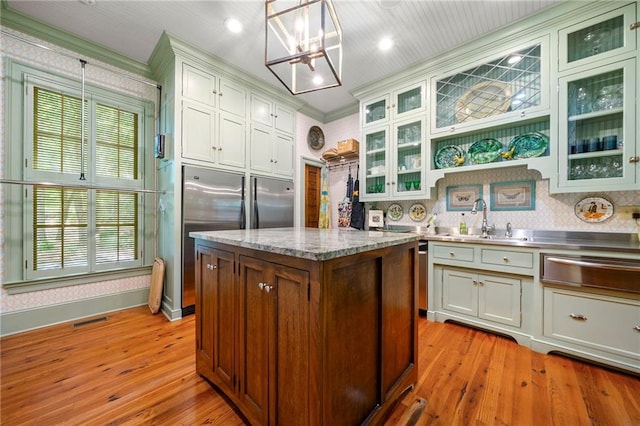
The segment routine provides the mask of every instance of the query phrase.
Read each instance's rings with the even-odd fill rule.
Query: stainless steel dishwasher
[[[428,241],[424,240],[419,240],[419,280],[418,284],[419,288],[418,293],[418,311],[420,315],[425,316],[427,315],[428,302]]]

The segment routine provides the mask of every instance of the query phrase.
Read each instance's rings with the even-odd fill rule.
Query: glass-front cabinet
[[[498,55],[492,60],[474,65],[448,75],[434,78],[431,84],[432,95],[431,102],[432,120],[431,127],[433,133],[456,133],[499,121],[514,121],[535,117],[536,113],[548,108],[548,77],[545,54],[548,43],[546,39],[533,44],[516,47]]]
[[[637,29],[633,29],[636,19],[636,4],[630,4],[624,7],[618,8],[566,28],[559,31],[559,67],[561,71],[581,65],[589,64],[596,60],[604,60],[620,54],[630,53],[636,51],[636,43]]]
[[[636,66],[634,58],[590,69],[560,78],[559,111],[560,115],[558,155],[559,161],[559,189],[570,192],[599,189],[637,189],[636,178],[638,163],[635,128],[636,114],[635,98],[636,94]]]
[[[387,123],[390,120],[402,119],[406,116],[425,110],[425,98],[424,94],[425,86],[423,81],[419,81],[402,87],[380,96],[362,102],[361,107],[362,127],[377,126]]]
[[[424,118],[417,117],[391,126],[384,126],[366,131],[364,135],[364,152],[362,156],[365,165],[364,172],[365,185],[360,187],[361,199],[369,201],[391,198],[408,199],[424,197],[424,164],[425,160],[424,143]]]

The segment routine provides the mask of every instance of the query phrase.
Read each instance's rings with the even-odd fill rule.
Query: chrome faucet
[[[512,226],[510,222],[508,222],[506,226],[506,228],[505,237],[510,238],[513,236],[512,230]]]
[[[482,201],[482,208],[483,216],[481,228],[481,238],[488,238],[490,232],[493,228],[493,226],[488,225],[487,218],[487,207],[486,202],[481,198],[479,198],[474,201],[472,209],[470,213],[473,214],[477,214],[478,204]]]

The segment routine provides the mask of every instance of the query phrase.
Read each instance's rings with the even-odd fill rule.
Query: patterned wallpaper
[[[61,75],[75,79],[79,82],[81,78],[81,69],[77,54],[8,28],[3,27],[3,31],[44,46],[51,47],[52,51],[43,49],[2,33],[1,40],[3,61],[1,61],[0,75],[2,79],[0,86],[0,118],[5,116],[6,73],[4,58],[8,57],[18,62],[35,65]],[[4,289],[0,290],[0,313],[5,313],[34,308],[129,291],[149,287],[150,275],[130,278],[64,287],[54,289],[10,295]],[[157,92],[155,87],[131,79],[120,73],[124,72],[106,64],[94,61],[86,57],[87,63],[85,71],[85,78],[87,83],[105,87],[140,98],[156,102]],[[4,154],[0,155],[0,176],[5,176],[5,145],[6,137],[3,118],[0,122],[0,151]],[[4,253],[4,230],[0,226],[0,285],[3,276],[4,258],[12,252]],[[0,216],[4,208],[3,185],[0,185]],[[129,74],[138,80],[143,80],[140,76]],[[110,70],[117,70],[116,74]],[[59,52],[65,52],[63,56]]]

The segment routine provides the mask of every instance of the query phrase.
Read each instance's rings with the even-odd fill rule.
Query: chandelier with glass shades
[[[340,86],[342,70],[342,30],[331,0],[265,0],[266,19],[265,64],[284,86],[294,95]]]

